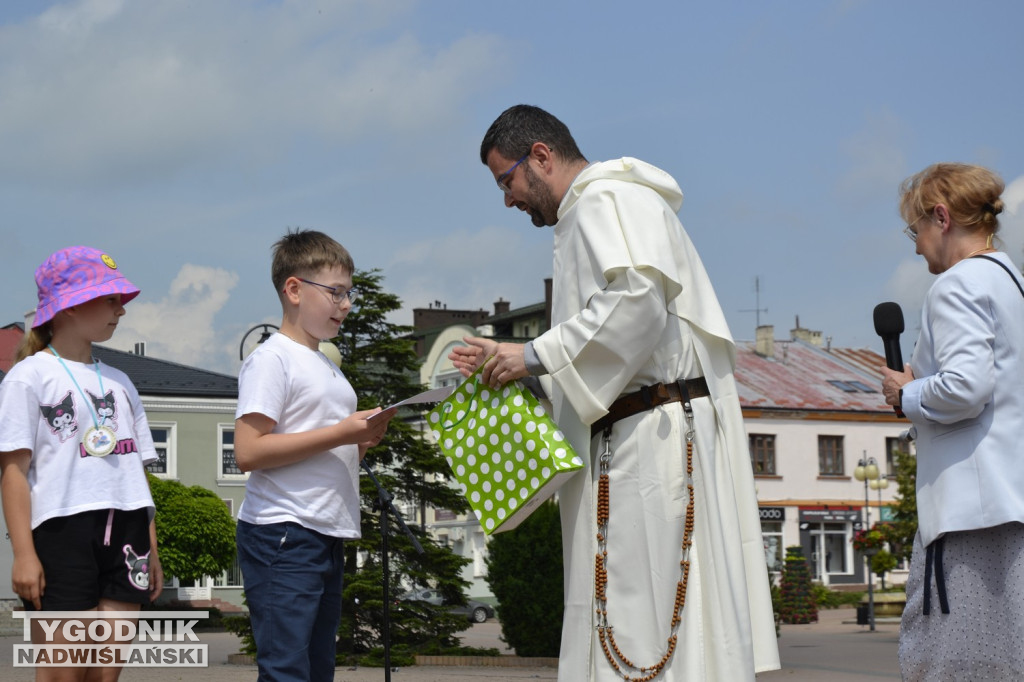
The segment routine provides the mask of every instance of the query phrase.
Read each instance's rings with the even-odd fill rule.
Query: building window
[[[761,528],[768,571],[774,573],[780,573],[784,565],[783,536],[783,526],[782,522],[772,521],[761,521]]]
[[[440,521],[453,521],[457,519],[457,515],[453,512],[449,510],[445,509],[434,509],[434,518],[435,522]]]
[[[896,463],[896,458],[898,453],[909,454],[909,441],[899,438],[886,437],[886,470],[884,473],[895,476],[897,470]]]
[[[862,392],[867,393],[877,393],[878,391],[860,381],[847,381],[848,384],[858,389]]]
[[[871,387],[860,381],[852,380],[827,380],[827,383],[847,393],[861,392],[868,393],[877,393],[877,391]]]
[[[838,380],[829,380],[826,382],[843,391],[848,393],[857,392],[857,388],[851,385],[850,383]]]
[[[844,475],[844,469],[843,436],[818,436],[819,462],[819,475],[826,476],[840,476]]]
[[[447,373],[440,373],[434,377],[433,384],[433,388],[438,388],[450,386],[456,386],[460,384],[464,377],[457,372],[449,372]]]
[[[810,557],[810,566],[813,579],[828,583],[828,575],[853,575],[851,556],[852,549],[851,540],[851,523],[825,523],[812,525],[810,532],[812,543],[812,549]]]
[[[776,475],[775,460],[775,435],[769,434],[749,434],[749,446],[753,472],[756,475]]]
[[[176,473],[176,423],[150,422],[151,435],[158,459],[146,465],[145,470],[161,478],[173,478]]]
[[[236,558],[230,568],[213,578],[213,585],[216,587],[242,587],[243,583],[241,571]]]
[[[218,424],[219,439],[218,448],[219,468],[220,478],[225,479],[242,479],[246,478],[248,474],[239,468],[235,459],[234,438],[234,424]]]
[[[485,578],[487,574],[486,558],[487,558],[486,544],[482,533],[474,533],[473,538],[471,554],[472,559],[473,575],[474,578]]]

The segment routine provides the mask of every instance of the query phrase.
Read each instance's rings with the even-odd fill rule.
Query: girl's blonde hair
[[[16,364],[22,360],[46,348],[53,338],[52,320],[40,326],[27,330],[20,342],[16,350],[14,364]]]

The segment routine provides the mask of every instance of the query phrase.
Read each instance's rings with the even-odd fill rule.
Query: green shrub
[[[246,612],[240,615],[225,616],[222,620],[222,624],[227,631],[231,632],[240,637],[241,641],[240,652],[252,656],[256,655],[257,649],[254,637],[249,614]],[[247,601],[243,592],[243,605],[247,607]]]
[[[812,584],[812,593],[815,603],[819,609],[832,609],[858,605],[865,593],[862,591],[843,591],[833,590],[819,583]]]
[[[520,525],[511,531],[495,535],[489,543],[488,571],[487,582],[499,603],[497,610],[502,629],[502,639],[521,657],[554,657],[559,653],[563,615],[563,568],[560,518],[557,504],[548,500],[541,505]]]
[[[213,607],[196,607],[190,602],[184,602],[177,600],[169,600],[150,604],[143,607],[140,613],[140,618],[147,620],[156,620],[160,618],[159,611],[187,612],[185,611],[204,612],[208,614],[206,618],[197,618],[198,622],[192,631],[203,632],[221,631],[225,630],[224,617],[220,609]]]

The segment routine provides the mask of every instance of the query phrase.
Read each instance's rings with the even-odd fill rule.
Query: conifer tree
[[[392,517],[389,538],[390,603],[384,604],[380,517],[373,509],[379,493],[368,475],[361,475],[362,539],[346,542],[342,624],[339,630],[339,654],[344,657],[358,656],[382,647],[383,608],[390,608],[392,659],[395,665],[408,665],[414,653],[434,653],[459,644],[457,633],[469,627],[468,619],[450,613],[446,608],[420,603],[408,608],[395,598],[410,586],[433,586],[444,593],[449,603],[465,603],[464,591],[468,584],[460,575],[468,561],[432,541],[422,526],[408,524],[425,551],[420,556]],[[402,306],[397,296],[384,291],[379,270],[354,272],[353,284],[360,297],[334,340],[342,354],[342,369],[358,396],[360,410],[387,406],[425,390],[418,382],[419,366],[412,342],[404,337],[412,328],[392,323],[387,318]],[[431,474],[448,474],[447,462],[435,446],[423,440],[414,424],[422,412],[404,411],[392,419],[382,444],[369,450],[364,460],[385,489],[393,496],[396,509],[432,507],[464,513],[469,507],[459,492]]]
[[[786,548],[786,555],[780,583],[781,597],[780,615],[782,622],[790,624],[804,624],[818,621],[817,608],[811,588],[811,581],[807,563],[800,546],[791,546]]]

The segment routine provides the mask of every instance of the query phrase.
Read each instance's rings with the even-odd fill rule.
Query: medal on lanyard
[[[82,446],[89,455],[97,457],[104,457],[110,454],[115,449],[117,441],[116,434],[110,427],[100,424],[98,414],[93,409],[92,405],[63,359],[52,346],[48,345],[49,349],[59,361],[71,379],[90,412],[94,425],[86,430],[82,439]],[[94,360],[94,366],[99,381],[100,395],[104,395],[102,377],[98,365],[98,361]]]

